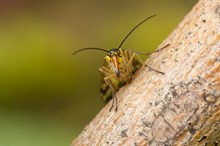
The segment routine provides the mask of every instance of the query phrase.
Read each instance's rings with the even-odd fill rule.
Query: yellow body
[[[101,97],[106,104],[122,86],[128,83],[132,80],[133,75],[141,66],[141,61],[136,58],[135,56],[136,54],[130,51],[124,50],[120,48],[121,49],[114,49],[110,50],[105,58],[103,66],[99,69],[102,75]]]

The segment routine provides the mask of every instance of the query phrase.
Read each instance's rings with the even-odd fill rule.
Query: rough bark
[[[146,64],[165,73],[165,75],[158,74],[143,66],[135,76],[131,83],[122,88],[117,94],[118,100],[118,112],[109,112],[112,101],[109,102],[72,143],[73,146],[98,145],[104,146],[105,145],[136,145],[140,146],[145,145],[200,145],[220,145],[220,0],[200,0],[178,26],[160,46],[161,47],[170,44],[170,46],[160,52],[151,55]]]

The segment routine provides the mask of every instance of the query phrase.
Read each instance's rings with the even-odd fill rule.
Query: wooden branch
[[[191,146],[198,145],[216,145],[220,143],[220,0],[200,0],[167,39],[161,44],[159,48],[167,44],[171,45],[160,52],[151,55],[146,64],[165,73],[165,75],[162,75],[143,67],[139,70],[132,82],[121,89],[117,94],[118,100],[118,112],[108,112],[112,102],[111,100],[94,119],[90,123],[77,138],[72,141],[72,146],[96,146],[113,145],[117,146],[132,145],[136,145],[140,146],[147,145],[153,146],[164,145],[187,145]]]

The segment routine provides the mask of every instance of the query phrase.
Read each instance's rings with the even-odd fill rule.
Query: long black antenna
[[[142,24],[153,17],[157,16],[155,15],[153,15],[147,18],[142,21],[129,32],[119,46],[118,49],[122,46],[125,41],[133,31],[137,28]]]
[[[79,52],[86,50],[98,50],[106,52],[107,52],[109,51],[101,48],[82,48],[84,49],[80,49],[76,51],[71,55],[73,55],[77,54]]]

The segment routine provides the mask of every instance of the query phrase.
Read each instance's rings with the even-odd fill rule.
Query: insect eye
[[[106,56],[105,59],[107,62],[110,62],[111,58],[108,56]]]

